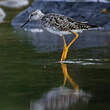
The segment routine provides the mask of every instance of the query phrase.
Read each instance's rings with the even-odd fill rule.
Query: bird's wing
[[[84,22],[76,21],[75,19],[68,17],[67,18],[67,22],[69,22],[69,23],[73,28],[74,30],[74,28],[77,29],[87,29],[92,28],[91,25],[88,24],[88,22]]]
[[[76,30],[79,29],[87,29],[91,27],[87,24],[89,23],[85,23],[77,21],[74,19],[63,15],[57,14],[56,14],[50,13],[52,14],[47,14],[45,18],[46,20],[44,21],[48,22],[49,26],[53,27],[54,30],[54,28],[59,30],[62,31]]]
[[[64,16],[65,15],[56,14],[50,13],[52,14],[48,14],[46,18],[48,21],[51,27],[54,27],[60,31],[69,31],[70,29],[71,27],[71,29],[75,27],[73,25],[75,22],[75,20],[71,18]]]

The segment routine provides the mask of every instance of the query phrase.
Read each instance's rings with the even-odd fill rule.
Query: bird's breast
[[[53,34],[56,34],[60,36],[64,35],[68,35],[72,33],[68,31],[61,31],[50,28],[46,28],[47,31]]]

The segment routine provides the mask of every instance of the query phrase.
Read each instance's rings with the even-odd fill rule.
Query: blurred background
[[[110,109],[110,47],[110,25],[109,21],[110,17],[109,10],[110,3],[108,1],[110,0],[47,0],[0,0],[0,109],[3,110],[74,110],[95,110],[99,109],[101,110]],[[54,12],[66,15],[74,18],[80,21],[84,21],[88,20],[90,24],[103,25],[104,29],[102,30],[98,30],[88,31],[81,33],[79,39],[73,44],[68,53],[67,61],[66,59],[65,63],[67,65],[62,65],[59,63],[63,47],[63,41],[61,37],[51,34],[45,31],[40,27],[39,23],[32,22],[26,25],[24,29],[19,28],[25,21],[32,10],[39,9],[46,13],[50,12]],[[69,80],[67,80],[66,86],[62,88],[64,77],[63,69],[65,68],[67,70],[69,75],[79,88],[79,93],[74,92],[75,88],[71,86]],[[72,40],[73,36],[69,35],[66,39],[67,43],[68,43]],[[107,9],[108,13],[103,14],[102,11],[103,9]],[[87,3],[80,3],[84,1]],[[78,16],[82,14],[84,16]],[[93,18],[91,21],[91,17]],[[96,11],[93,10],[96,9]]]

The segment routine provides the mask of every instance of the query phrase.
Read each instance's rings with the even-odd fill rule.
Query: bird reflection
[[[90,98],[90,95],[79,89],[79,87],[77,83],[73,80],[72,79],[69,75],[67,69],[67,64],[61,63],[61,67],[64,75],[64,85],[63,87],[55,88],[54,88],[51,90],[46,94],[39,100],[35,101],[31,101],[30,108],[30,110],[68,110],[70,106],[71,107],[73,107],[71,108],[77,110],[78,108],[76,107],[85,107],[85,104],[86,106]],[[64,87],[66,83],[67,80],[69,80],[69,81],[73,87],[74,89],[75,90],[71,89]]]
[[[69,75],[67,69],[67,64],[65,64],[61,62],[61,65],[64,76],[64,82],[63,86],[67,85],[66,84],[67,78],[73,87],[74,89],[74,91],[79,91],[79,87],[77,83],[73,80],[72,79]]]

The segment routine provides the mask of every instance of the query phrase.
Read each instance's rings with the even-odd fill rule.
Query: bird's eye
[[[33,15],[34,14],[31,14],[31,18]]]

